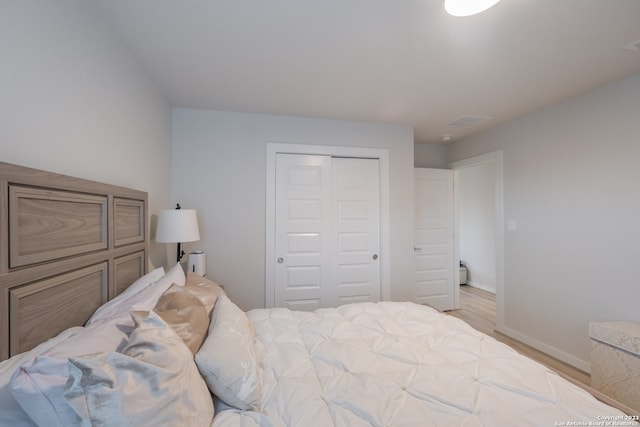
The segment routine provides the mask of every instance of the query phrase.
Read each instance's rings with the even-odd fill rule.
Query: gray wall
[[[504,151],[504,221],[517,220],[517,232],[505,231],[505,270],[504,289],[506,333],[540,348],[584,369],[589,367],[589,322],[625,320],[640,322],[638,272],[640,229],[640,168],[638,164],[640,157],[640,75],[635,75],[498,127],[474,137],[448,145],[448,161],[455,161],[500,149]]]
[[[65,0],[47,1],[23,0],[0,1],[0,116],[0,161],[22,165],[138,189],[149,192],[150,212],[155,213],[169,203],[170,107],[152,85],[137,63],[112,35],[87,2]],[[164,246],[151,245],[151,263],[157,265],[164,264]]]
[[[207,276],[224,285],[231,298],[243,309],[263,307],[265,303],[265,264],[266,142],[315,145],[388,148],[390,173],[391,299],[401,300],[412,299],[414,274],[413,247],[413,132],[411,127],[405,126],[266,115],[235,113],[189,109],[175,109],[173,116],[173,178],[172,197],[184,207],[197,209],[202,237],[201,241],[185,245],[187,250],[202,249],[207,253]]]
[[[447,162],[447,146],[438,144],[414,144],[414,159],[415,167],[424,168],[438,168],[442,169],[446,168]]]

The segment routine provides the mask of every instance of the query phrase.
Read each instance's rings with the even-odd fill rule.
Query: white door
[[[454,257],[454,215],[453,170],[415,168],[415,247],[416,269],[416,302],[429,305],[441,311],[455,309],[455,294],[458,289],[455,282]]]
[[[332,158],[332,213],[333,221],[332,228],[333,246],[336,250],[333,254],[334,296],[336,305],[363,301],[377,302],[380,298],[380,268],[379,264],[380,228],[378,159]]]
[[[378,301],[380,296],[379,249],[378,160],[333,158],[329,156],[277,154],[276,164],[275,265],[275,304],[297,310],[310,310],[322,307],[328,307],[354,301]]]
[[[330,272],[328,268],[331,262],[330,245],[330,219],[331,157],[284,154],[278,154],[276,160],[276,256],[275,281],[275,304],[279,307],[287,307],[297,310],[311,310],[330,304],[330,296],[325,289],[330,281]]]

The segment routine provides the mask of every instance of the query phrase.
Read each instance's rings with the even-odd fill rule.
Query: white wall
[[[169,203],[170,163],[170,109],[167,103],[151,84],[139,66],[111,34],[87,2],[75,0],[40,1],[34,0],[8,0],[0,2],[0,105],[0,161],[22,165],[138,189],[149,192],[150,212],[155,213]],[[163,265],[165,246],[151,245],[151,262],[155,265]]]
[[[624,320],[640,322],[638,275],[637,269],[640,237],[640,196],[638,184],[640,180],[640,119],[640,74],[513,121],[477,136],[453,143],[448,148],[448,161],[460,160],[499,149],[504,151],[504,221],[517,220],[517,232],[505,232],[505,275],[504,280],[505,332],[584,369],[588,369],[589,351],[588,322]]]
[[[493,163],[488,162],[477,165],[458,169],[459,229],[459,244],[460,258],[465,264],[468,270],[468,284],[495,293],[496,289],[495,199],[494,195],[495,189],[494,168]]]
[[[265,306],[265,269],[266,143],[271,142],[316,145],[385,148],[389,150],[390,168],[391,298],[398,300],[411,299],[413,290],[413,129],[405,126],[291,117],[185,109],[176,109],[173,113],[173,178],[172,198],[184,207],[197,209],[202,241],[185,245],[187,250],[201,249],[207,252],[207,276],[223,284],[231,297],[243,310]]]
[[[436,144],[414,144],[414,159],[415,167],[422,168],[438,168],[442,169],[446,168],[447,160],[447,150],[446,145]]]

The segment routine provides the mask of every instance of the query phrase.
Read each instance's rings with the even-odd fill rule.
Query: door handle
[[[414,246],[414,252],[421,252],[422,250],[423,249],[415,246]]]
[[[376,254],[375,253],[372,257],[373,260],[377,260],[378,259],[378,255]]]
[[[282,264],[284,261],[285,260],[281,257],[280,256],[277,260],[278,265],[279,264]]]

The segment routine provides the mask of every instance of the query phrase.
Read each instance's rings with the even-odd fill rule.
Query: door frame
[[[265,307],[272,309],[275,305],[275,241],[276,237],[275,228],[275,210],[276,159],[278,154],[292,154],[323,155],[337,157],[345,157],[378,159],[379,163],[380,219],[380,301],[390,300],[390,216],[389,175],[389,154],[387,149],[382,149],[358,147],[331,146],[268,142],[266,146],[266,216],[265,279]]]
[[[495,238],[496,308],[496,330],[502,333],[505,329],[505,306],[504,269],[504,196],[503,169],[503,150],[499,150],[489,153],[454,162],[448,164],[448,168],[454,169],[454,189],[455,235],[459,236],[459,177],[458,170],[487,163],[493,163],[495,183],[494,189],[495,195]],[[455,245],[456,259],[460,260],[459,245],[459,238],[457,236]],[[456,280],[456,286],[460,286],[459,285]]]

